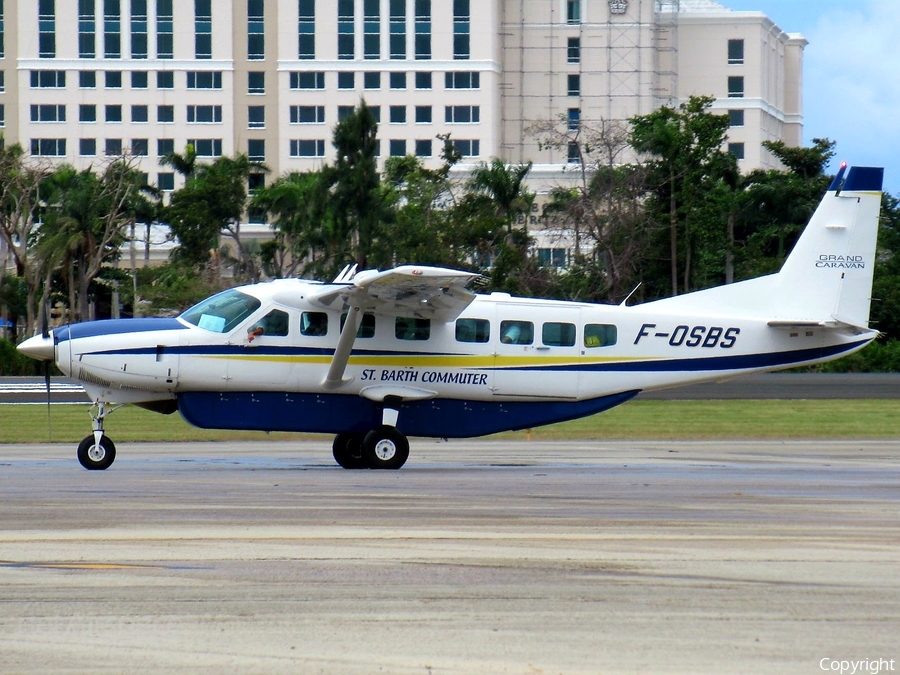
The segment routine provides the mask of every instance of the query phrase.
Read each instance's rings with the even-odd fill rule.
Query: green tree
[[[360,270],[365,269],[375,241],[381,234],[383,225],[390,217],[390,211],[385,208],[384,193],[380,188],[380,179],[376,162],[378,124],[372,111],[362,100],[352,114],[339,122],[334,129],[332,142],[336,152],[336,161],[334,167],[328,170],[333,182],[333,211],[335,224],[335,234],[351,243],[357,266]],[[339,260],[331,271],[337,271],[341,265]]]
[[[676,108],[664,106],[649,114],[631,118],[630,145],[637,151],[653,157],[647,164],[651,174],[651,183],[654,187],[653,198],[648,206],[668,222],[668,254],[670,289],[672,295],[678,294],[680,288],[687,291],[692,289],[692,256],[696,246],[694,229],[703,226],[698,217],[709,194],[710,187],[721,180],[720,172],[726,165],[721,148],[726,138],[729,121],[728,116],[709,113],[714,98],[693,96]],[[679,283],[679,271],[683,279]]]

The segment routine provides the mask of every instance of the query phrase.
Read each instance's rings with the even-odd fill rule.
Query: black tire
[[[409,455],[409,445],[407,437],[394,427],[382,426],[369,432],[364,438],[362,446],[362,455],[371,469],[399,469],[405,464]]]
[[[114,444],[105,434],[101,437],[99,446],[95,445],[94,435],[92,434],[83,439],[80,443],[77,450],[77,457],[80,463],[85,469],[92,470],[105,470],[111,466],[115,459],[116,455],[116,449]]]
[[[368,468],[368,465],[362,454],[362,449],[363,435],[356,433],[345,432],[336,435],[333,444],[333,455],[336,462],[342,467],[346,469],[357,469]]]

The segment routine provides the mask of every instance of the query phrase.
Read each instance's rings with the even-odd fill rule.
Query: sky
[[[716,0],[731,10],[763,12],[785,32],[802,34],[809,42],[804,51],[803,91],[804,145],[809,145],[812,138],[827,138],[837,142],[830,170],[835,173],[840,160],[852,165],[885,166],[885,191],[900,196],[900,0]]]

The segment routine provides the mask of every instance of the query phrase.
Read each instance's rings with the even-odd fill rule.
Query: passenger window
[[[300,329],[301,334],[305,336],[323,336],[327,335],[328,329],[328,315],[323,312],[304,312],[301,314]]]
[[[542,327],[542,342],[546,346],[570,347],[575,345],[576,335],[576,329],[574,324],[568,323],[544,323]]]
[[[500,339],[502,343],[507,344],[529,345],[533,343],[534,330],[532,322],[509,320],[507,321],[502,321],[500,325]]]
[[[461,318],[456,321],[455,333],[457,341],[469,343],[487,343],[490,338],[490,324],[488,320],[481,319]]]
[[[289,329],[289,317],[287,313],[281,310],[276,310],[271,311],[261,319],[253,324],[248,330],[248,338],[251,342],[255,337],[261,336],[276,337],[284,337],[288,335]]]
[[[374,314],[364,313],[357,334],[357,338],[373,338],[375,333],[375,318]],[[346,319],[347,313],[345,312],[341,315],[340,327],[342,331]]]
[[[584,334],[584,346],[588,348],[611,346],[616,344],[617,340],[617,328],[615,325],[601,324],[586,324]]]
[[[430,330],[431,324],[429,319],[425,319],[401,317],[395,318],[395,337],[400,340],[427,340],[430,336]]]

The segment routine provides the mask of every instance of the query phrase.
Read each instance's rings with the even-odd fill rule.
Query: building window
[[[745,157],[745,143],[728,143],[728,152],[734,156],[738,160],[743,160]]]
[[[354,9],[354,0],[338,0],[338,58],[342,60],[352,60],[355,56],[355,32]]]
[[[542,343],[547,346],[574,346],[575,334],[575,328],[573,324],[545,323],[542,328]],[[536,250],[539,267],[550,267],[561,268],[565,266],[566,250],[561,248],[540,248]]]
[[[157,155],[160,157],[164,157],[173,153],[175,149],[174,146],[174,139],[157,139]]]
[[[189,71],[187,74],[187,89],[222,89],[222,71]]]
[[[566,0],[566,18],[568,24],[579,24],[581,21],[581,0]]]
[[[290,72],[290,88],[299,90],[320,89],[324,89],[324,72]]]
[[[147,123],[149,120],[148,105],[139,104],[141,105],[131,105],[131,121],[134,123]]]
[[[79,58],[96,58],[96,27],[95,0],[79,0],[78,9],[78,40]]]
[[[369,109],[373,117],[377,123],[381,124],[381,106],[369,106]]]
[[[201,157],[220,157],[222,154],[222,139],[194,139],[192,140],[188,140],[188,143],[193,145],[196,152],[196,156]]]
[[[162,191],[173,191],[175,187],[175,176],[174,172],[160,172],[157,176],[157,187]]]
[[[407,109],[405,105],[401,106],[390,106],[389,113],[390,123],[395,124],[405,124],[407,120]]]
[[[432,106],[415,106],[415,122],[418,124],[428,124],[432,123]]]
[[[248,34],[248,60],[261,60],[265,58],[264,12],[264,0],[247,0],[248,18],[247,32]]]
[[[381,85],[381,72],[364,72],[363,77],[364,89],[380,89]]]
[[[742,65],[744,62],[744,39],[729,39],[727,47],[728,51],[728,65]]]
[[[107,156],[120,156],[123,154],[122,149],[122,139],[113,139],[105,139],[105,147],[104,154]]]
[[[148,59],[148,29],[147,0],[131,0],[131,57],[134,59]]]
[[[345,120],[349,117],[354,113],[355,107],[351,106],[342,105],[338,107],[338,122]]]
[[[389,148],[390,156],[395,157],[401,157],[406,156],[406,140],[402,139],[392,139],[389,143]]]
[[[470,58],[470,0],[453,0],[453,21],[454,33],[453,40],[455,60],[465,60]]]
[[[745,123],[744,119],[744,115],[745,111],[742,109],[732,109],[728,111],[730,126],[733,127],[743,127]]]
[[[6,92],[5,91],[5,72],[1,70],[0,71],[0,93]],[[2,2],[0,2],[0,6],[2,6]]]
[[[55,0],[39,0],[38,4],[39,52],[39,58],[56,58],[55,26]]]
[[[391,89],[398,89],[402,90],[407,88],[407,74],[404,72],[391,72],[389,75],[389,83]]]
[[[464,157],[476,157],[480,155],[480,140],[453,139],[453,146],[456,152],[457,152]]]
[[[290,124],[323,124],[325,120],[324,106],[290,106]]]
[[[390,0],[389,9],[389,42],[390,58],[396,60],[405,60],[407,52],[406,45],[406,0]]]
[[[728,76],[728,98],[744,98],[744,77],[740,76]]]
[[[66,152],[66,139],[31,139],[31,154],[37,156],[47,156],[56,157],[65,156]]]
[[[581,154],[579,144],[575,142],[569,142],[567,149],[567,162],[570,164],[577,164],[581,162]]]
[[[265,128],[265,106],[259,105],[261,106],[248,106],[248,128]]]
[[[79,141],[79,156],[96,156],[96,139],[92,138],[81,138]]]
[[[580,38],[576,37],[570,37],[567,41],[567,59],[568,63],[576,64],[580,62]]]
[[[4,16],[4,10],[3,3],[4,2],[0,1],[0,59],[4,58],[5,54],[4,26],[5,25]]]
[[[340,71],[338,74],[338,89],[355,89],[355,73],[350,71]]]
[[[315,58],[315,0],[298,0],[299,4],[298,45],[298,59],[305,60],[310,60]]]
[[[174,89],[174,71],[159,71],[157,74],[157,89],[163,90]]]
[[[162,59],[173,59],[174,45],[173,33],[174,27],[173,0],[156,0],[156,8],[157,58]]]
[[[248,73],[248,94],[265,94],[265,72],[261,71],[252,71]]]
[[[325,144],[324,140],[311,139],[307,140],[290,140],[290,153],[291,157],[324,157],[325,153]]]
[[[265,161],[265,139],[248,139],[248,160],[256,162],[261,162]]]
[[[476,123],[480,122],[480,106],[445,106],[445,123],[463,124]]]
[[[580,109],[576,108],[569,108],[567,116],[568,124],[568,129],[576,131],[580,128]]]
[[[97,121],[96,112],[96,105],[92,104],[81,104],[79,107],[79,122],[88,123],[93,123]]]
[[[415,141],[415,155],[418,157],[426,157],[424,158],[432,157],[433,150],[432,149],[433,144],[432,139],[421,139]]]
[[[66,82],[65,71],[53,70],[32,70],[30,73],[30,86],[33,88],[65,88]]]
[[[450,89],[480,89],[480,73],[474,72],[460,71],[462,72],[449,72],[445,73],[445,88]]]
[[[145,138],[141,139],[132,139],[131,144],[131,154],[134,156],[147,156],[149,143],[148,139]]]
[[[415,12],[415,60],[429,60],[432,58],[431,45],[431,0],[415,0],[414,6]]]
[[[222,105],[187,105],[187,123],[222,123]]]
[[[429,71],[425,72],[423,71],[415,72],[415,88],[421,90],[432,90],[432,73]]]
[[[132,89],[148,89],[148,71],[133,71],[131,74],[131,85]]]
[[[104,14],[104,58],[118,59],[121,58],[121,13],[120,0],[103,0]]]
[[[380,0],[363,0],[363,51],[365,59],[375,60],[380,58]]]
[[[107,71],[104,73],[105,85],[106,89],[122,89],[122,71]]]
[[[157,121],[160,123],[174,123],[174,105],[157,105]]]
[[[53,104],[30,105],[31,122],[66,122],[66,106]]]
[[[113,123],[121,123],[123,118],[122,115],[122,105],[116,104],[105,105],[105,121]]]
[[[567,77],[567,96],[580,96],[580,74],[569,74]]]
[[[195,59],[212,59],[212,29],[211,0],[194,0],[195,14]]]

